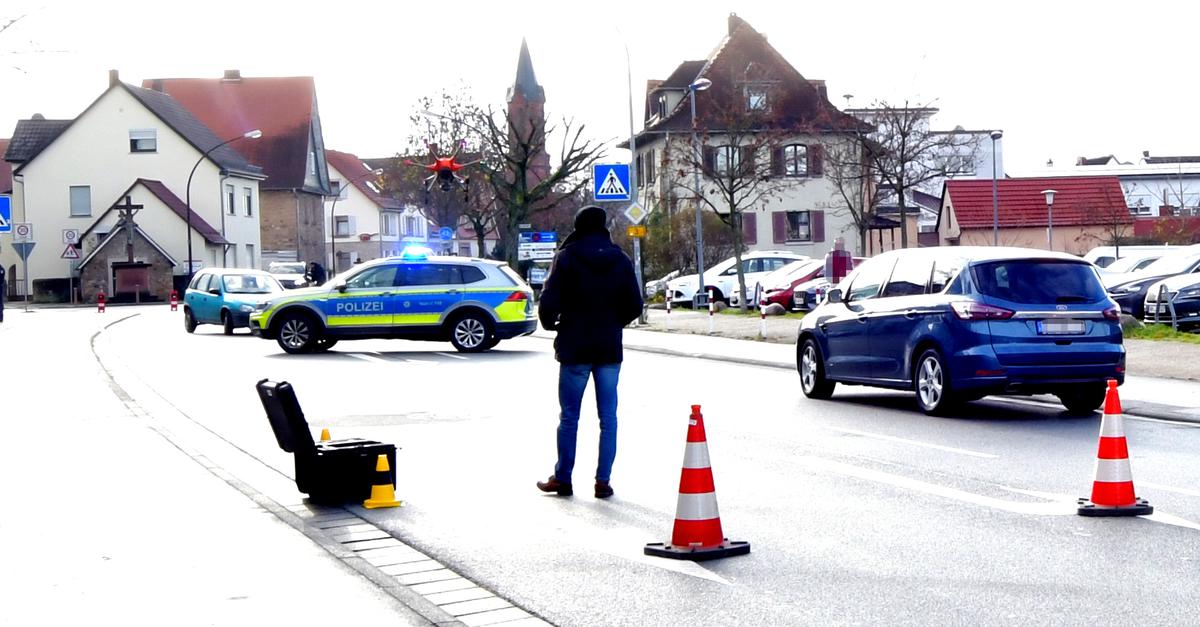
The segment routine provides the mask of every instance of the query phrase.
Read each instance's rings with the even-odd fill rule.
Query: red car
[[[788,310],[792,310],[793,287],[817,277],[822,276],[824,268],[824,259],[807,259],[790,263],[760,279],[757,291],[757,301],[760,307],[776,303]]]

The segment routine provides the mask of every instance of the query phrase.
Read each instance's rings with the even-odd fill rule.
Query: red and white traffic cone
[[[170,311],[177,311],[178,301],[178,293],[175,289],[170,292]]]
[[[1153,508],[1147,501],[1136,497],[1129,461],[1128,448],[1123,426],[1123,414],[1115,380],[1109,380],[1106,395],[1104,413],[1102,418],[1097,462],[1095,467],[1093,488],[1091,499],[1079,498],[1077,514],[1084,516],[1132,516],[1153,514]]]
[[[106,305],[106,297],[104,293],[98,293],[96,297],[97,307],[98,313],[104,313]]]
[[[724,537],[720,520],[702,416],[699,405],[692,405],[680,483],[675,522],[671,543],[649,543],[643,548],[646,555],[695,561],[701,561],[731,556],[749,554],[750,543],[742,541],[731,541]]]

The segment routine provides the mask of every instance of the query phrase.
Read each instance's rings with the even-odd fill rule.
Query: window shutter
[[[355,216],[348,216],[348,235],[353,236],[357,234],[356,223]]]
[[[786,217],[786,212],[782,211],[774,211],[772,215],[773,242],[777,244],[786,243],[787,228]]]
[[[754,177],[756,172],[755,163],[755,149],[751,146],[743,146],[739,148],[740,160],[740,175]]]
[[[784,176],[785,172],[784,165],[784,151],[782,147],[776,147],[771,149],[771,174],[774,176]]]
[[[743,242],[749,246],[757,245],[757,228],[756,219],[757,215],[754,213],[745,213],[744,211],[741,215],[742,220]]]
[[[812,242],[816,243],[825,241],[825,230],[824,211],[818,210],[809,211],[810,215],[810,229]]]
[[[704,146],[702,149],[702,156],[703,170],[707,175],[713,173],[715,168],[715,148],[710,146]]]
[[[814,177],[819,177],[823,176],[823,146],[819,144],[810,144],[807,149],[808,161],[808,175]]]

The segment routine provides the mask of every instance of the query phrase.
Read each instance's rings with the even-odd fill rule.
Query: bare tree
[[[967,160],[974,164],[979,150],[979,138],[969,133],[942,133],[930,131],[928,121],[934,110],[929,105],[913,106],[906,100],[902,106],[894,106],[885,101],[879,101],[870,109],[862,112],[864,119],[875,126],[875,131],[861,137],[871,170],[878,184],[896,196],[901,226],[901,247],[908,248],[907,211],[907,196],[910,191],[958,172],[961,164]]]
[[[507,111],[497,112],[489,108],[476,112],[468,123],[480,134],[482,160],[478,166],[495,199],[495,226],[500,238],[500,248],[510,265],[517,266],[517,241],[521,224],[528,223],[533,216],[575,201],[586,188],[591,167],[602,156],[604,144],[588,139],[584,135],[585,126],[564,118],[560,127],[546,127],[542,120],[520,121],[512,119]],[[556,166],[542,172],[538,162],[540,156],[546,149],[546,139],[560,130],[564,137]]]
[[[819,167],[821,145],[808,146],[802,158],[799,152],[783,155],[784,140],[804,131],[800,130],[782,130],[770,112],[746,111],[738,100],[736,105],[728,107],[716,106],[710,108],[701,139],[702,149],[698,156],[692,146],[688,145],[685,158],[675,160],[687,167],[677,172],[674,183],[685,194],[699,200],[699,209],[713,212],[724,224],[728,230],[736,262],[741,310],[746,310],[748,303],[741,255],[746,251],[743,229],[743,213],[778,197],[782,191],[807,181],[806,177],[788,177],[787,169]],[[697,169],[704,174],[697,183],[696,177],[690,175]]]
[[[1120,194],[1118,198],[1107,185],[1102,192],[1104,200],[1103,205],[1082,207],[1083,213],[1089,223],[1097,226],[1101,230],[1099,235],[1089,231],[1084,231],[1075,241],[1086,244],[1114,246],[1116,250],[1116,256],[1120,258],[1120,246],[1128,241],[1133,220],[1126,205],[1125,194]]]
[[[865,256],[869,231],[876,214],[875,210],[887,195],[884,187],[875,180],[868,151],[878,149],[877,144],[869,143],[862,134],[845,135],[842,140],[825,144],[825,175],[837,194],[837,204],[831,214],[840,216],[847,215],[851,218],[858,232],[858,256]]]

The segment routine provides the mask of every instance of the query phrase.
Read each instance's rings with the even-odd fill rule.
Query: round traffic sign
[[[18,239],[25,240],[31,237],[32,233],[32,225],[29,223],[16,223],[14,226],[14,236]]]

